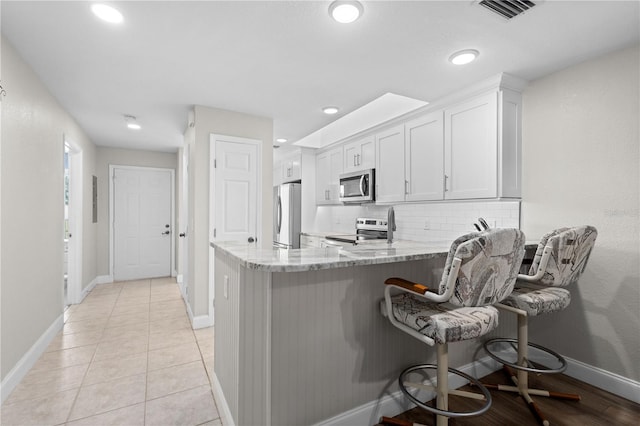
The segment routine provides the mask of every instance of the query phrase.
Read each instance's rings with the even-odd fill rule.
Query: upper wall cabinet
[[[443,111],[437,111],[405,123],[405,170],[406,190],[405,201],[413,201],[442,200],[444,191],[443,130]]]
[[[335,204],[340,204],[339,199],[339,176],[343,171],[343,148],[342,146],[316,154],[316,204],[320,205]]]
[[[283,158],[282,163],[282,177],[283,183],[297,181],[301,180],[301,151],[296,151]]]
[[[300,181],[301,179],[301,150],[295,150],[285,155],[281,159],[274,161],[273,182],[274,186],[289,182]]]
[[[436,111],[391,128],[376,135],[376,190],[376,198],[378,202],[426,201],[431,200],[442,200],[444,191],[443,154],[443,111]]]
[[[520,149],[521,97],[519,93],[508,90],[498,90],[445,109],[444,114],[444,199],[472,199],[506,197],[520,197],[521,189],[520,171],[521,157]]]
[[[344,144],[344,172],[356,171],[375,167],[375,143],[373,135],[368,137],[355,141]]]
[[[405,200],[405,170],[404,163],[405,159],[404,152],[404,125],[398,125],[376,134],[376,162],[375,181],[376,189],[375,196],[377,202],[396,202]]]

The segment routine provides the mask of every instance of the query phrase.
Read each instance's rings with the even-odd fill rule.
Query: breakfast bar
[[[451,242],[441,242],[429,244],[400,241],[390,244],[382,242],[345,248],[264,249],[252,244],[228,242],[211,243],[215,250],[215,322],[216,326],[214,382],[217,400],[224,401],[221,414],[234,424],[290,425],[333,424],[338,419],[353,421],[361,414],[363,424],[375,424],[380,402],[405,404],[392,396],[398,390],[396,382],[399,372],[408,365],[435,359],[435,355],[417,340],[396,331],[380,313],[379,304],[383,294],[383,282],[387,277],[400,276],[432,287],[438,284]],[[477,343],[460,343],[451,361],[452,366],[470,363],[475,355]]]

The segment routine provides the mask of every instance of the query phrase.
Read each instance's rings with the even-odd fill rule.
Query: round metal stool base
[[[536,373],[545,374],[550,374],[561,373],[565,371],[567,367],[567,362],[561,355],[550,349],[534,343],[528,343],[528,346],[535,348],[550,355],[554,356],[561,365],[557,368],[537,368],[530,366],[524,366],[506,360],[500,357],[493,351],[488,346],[498,343],[507,343],[518,344],[518,340],[511,338],[496,338],[487,341],[484,343],[484,347],[489,356],[501,364],[506,365],[515,369]]]
[[[492,401],[491,395],[487,388],[475,378],[460,371],[449,367],[447,372],[455,374],[467,380],[481,391],[486,401],[484,405],[478,410],[467,412],[461,412],[442,410],[425,404],[412,395],[406,388],[404,384],[406,376],[410,373],[418,370],[427,369],[433,369],[437,370],[437,365],[433,364],[422,364],[409,367],[402,372],[399,378],[399,384],[400,388],[407,398],[411,400],[415,404],[420,407],[437,415],[449,417],[468,417],[477,416],[485,413],[490,408]]]

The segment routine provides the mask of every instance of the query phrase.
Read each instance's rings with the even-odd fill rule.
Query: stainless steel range
[[[355,234],[334,235],[326,236],[325,239],[354,244],[361,244],[375,240],[387,240],[387,219],[365,218],[357,218],[355,224]]]

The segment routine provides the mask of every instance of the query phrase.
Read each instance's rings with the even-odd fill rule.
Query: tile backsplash
[[[409,203],[394,205],[397,229],[395,238],[405,240],[421,241],[425,242],[443,240],[450,241],[464,233],[475,230],[473,225],[479,217],[483,217],[491,227],[511,227],[520,228],[520,201],[471,201],[469,202]],[[359,206],[318,206],[313,229],[307,229],[303,226],[303,231],[351,233],[355,232],[355,218],[360,217],[387,218],[388,206],[373,205],[363,205]]]

